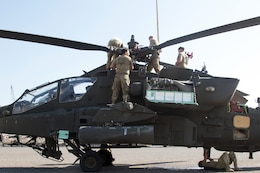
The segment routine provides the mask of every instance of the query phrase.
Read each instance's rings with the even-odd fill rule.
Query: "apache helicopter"
[[[239,80],[235,78],[217,77],[207,74],[205,69],[201,71],[189,69],[179,68],[169,64],[160,62],[163,68],[159,74],[147,73],[145,64],[138,62],[145,62],[153,50],[158,50],[179,43],[234,30],[260,25],[260,17],[254,18],[218,27],[170,40],[156,46],[140,48],[131,51],[135,58],[135,67],[130,76],[131,81],[129,94],[132,101],[124,102],[118,98],[118,102],[112,107],[106,105],[111,103],[112,85],[114,78],[115,70],[106,70],[105,64],[80,76],[61,79],[38,86],[32,89],[28,89],[15,101],[11,104],[0,108],[0,132],[19,135],[27,135],[28,140],[19,143],[33,148],[43,156],[47,158],[62,160],[62,154],[59,148],[59,141],[63,140],[69,152],[75,155],[80,161],[80,167],[85,172],[98,171],[104,166],[111,165],[114,159],[110,149],[114,147],[134,147],[146,145],[201,147],[208,149],[212,147],[218,150],[241,152],[249,152],[252,159],[252,153],[260,150],[259,124],[260,120],[260,111],[237,103],[234,97]],[[59,46],[82,50],[90,50],[119,53],[121,49],[113,49],[103,46],[50,37],[10,31],[0,30],[0,38],[20,40]],[[46,139],[42,144],[37,143],[37,137]],[[128,43],[134,43],[133,39]]]

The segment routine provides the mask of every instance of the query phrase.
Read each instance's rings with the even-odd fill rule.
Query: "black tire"
[[[102,169],[103,161],[100,155],[96,152],[91,150],[92,151],[87,151],[80,159],[80,166],[82,170],[82,171],[87,172],[96,172],[100,171],[101,167]]]
[[[113,159],[112,154],[109,150],[103,149],[102,149],[98,151],[99,154],[103,160],[103,166],[111,166],[113,161],[114,161],[114,157]]]

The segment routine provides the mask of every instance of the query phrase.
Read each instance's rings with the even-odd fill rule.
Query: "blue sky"
[[[148,39],[150,35],[157,36],[156,17],[156,0],[111,0],[107,1],[101,0],[69,0],[46,0],[38,1],[32,0],[22,1],[8,0],[0,3],[0,29],[43,35],[73,40],[106,46],[109,39],[116,37],[121,38],[126,45],[133,33],[140,44],[145,46],[149,44]],[[5,105],[12,102],[11,85],[13,89],[15,98],[19,97],[25,89],[34,87],[43,83],[65,77],[82,75],[82,70],[89,71],[106,62],[106,52],[82,51],[59,47],[5,39],[0,38],[0,56],[1,60],[0,77],[0,105]],[[248,104],[253,107],[257,106],[255,99],[260,96],[258,71],[259,65],[260,25],[249,28],[235,31],[186,42],[168,47],[162,50],[161,61],[169,63],[175,63],[177,54],[177,48],[182,45],[188,51],[193,52],[194,56],[189,65],[190,69],[201,69],[204,61],[211,76],[232,77],[240,79],[238,89],[251,95]],[[173,0],[158,0],[159,20],[159,39],[161,43],[171,39],[203,30],[259,16],[260,0],[217,0],[213,1],[207,0],[185,0],[181,1]]]

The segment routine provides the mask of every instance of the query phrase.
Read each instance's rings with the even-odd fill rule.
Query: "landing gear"
[[[103,165],[104,166],[111,166],[114,159],[112,156],[112,154],[110,148],[107,144],[103,144],[100,146],[100,150],[96,151],[92,150],[92,149],[91,145],[80,145],[79,141],[70,139],[72,140],[64,140],[65,143],[68,151],[73,154],[77,157],[76,161],[73,163],[76,163],[79,159],[80,161],[80,168],[85,172],[99,172]]]
[[[211,153],[211,148],[209,147],[210,148],[203,147],[203,160],[198,162],[198,166],[201,167],[202,167],[206,170],[209,170],[214,169],[206,166],[205,165],[204,163],[208,162],[206,161],[210,161],[214,160],[210,157]]]
[[[113,159],[112,154],[110,150],[106,149],[100,149],[98,152],[101,157],[102,157],[103,161],[103,166],[111,166],[113,161],[114,161],[114,157]]]
[[[210,156],[211,154],[211,148],[210,147],[208,148],[203,147],[203,153],[204,161],[211,160],[212,160]]]
[[[96,172],[100,171],[101,167],[102,169],[103,162],[102,158],[100,154],[94,151],[90,150],[88,151],[84,154],[82,156],[80,159],[80,165],[81,169],[85,172]]]

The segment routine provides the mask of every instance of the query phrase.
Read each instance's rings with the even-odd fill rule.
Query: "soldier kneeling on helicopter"
[[[109,39],[108,46],[111,49],[123,48],[123,45],[122,41],[118,38],[114,38],[110,40]],[[119,56],[119,54],[110,52],[107,53],[107,58],[106,69],[110,69],[111,64],[114,59]]]
[[[236,171],[238,170],[237,161],[237,159],[235,153],[233,151],[228,153],[226,152],[225,152],[221,155],[217,161],[212,159],[211,160],[210,158],[208,162],[206,158],[205,159],[199,162],[199,167],[204,167],[204,169],[213,170],[224,170],[228,172],[232,172],[235,170]],[[233,161],[234,166],[234,170],[233,169],[230,168],[230,163],[231,165]]]

